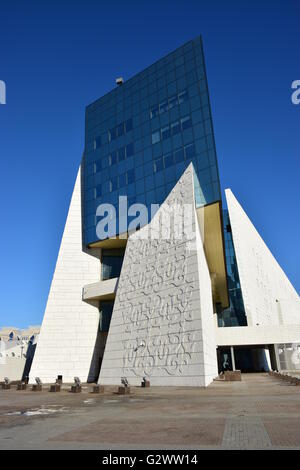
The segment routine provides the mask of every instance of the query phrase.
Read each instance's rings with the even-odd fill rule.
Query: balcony
[[[103,281],[99,281],[95,283],[89,284],[84,286],[83,289],[82,299],[85,301],[94,300],[110,300],[115,298],[115,296],[118,284],[119,278],[115,278],[109,279]]]

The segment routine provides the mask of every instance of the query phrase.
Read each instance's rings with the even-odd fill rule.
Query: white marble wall
[[[44,383],[53,382],[58,375],[63,375],[63,380],[67,382],[73,381],[74,376],[79,376],[82,381],[93,380],[98,361],[93,355],[97,334],[99,319],[98,302],[94,301],[89,303],[82,301],[82,292],[83,286],[100,279],[100,269],[99,252],[95,250],[82,251],[81,200],[81,178],[79,169],[62,239],[42,325],[39,339],[30,374],[30,382],[34,382],[34,377],[39,376]]]
[[[211,283],[195,212],[193,181],[193,167],[190,165],[157,213],[150,224],[131,236],[128,241],[103,360],[99,380],[100,384],[120,384],[121,377],[126,376],[130,383],[138,385],[145,375],[153,385],[207,386],[217,374],[217,366]],[[146,231],[162,229],[161,214],[175,203],[192,205],[190,227],[194,232],[193,238],[175,239],[142,239]]]
[[[248,323],[249,326],[280,325],[300,325],[300,301],[299,296],[282,269],[270,251],[231,191],[228,188],[225,192],[228,206],[234,246],[238,265],[241,286]],[[276,230],[276,223],[274,223],[274,230]]]
[[[254,345],[286,343],[300,343],[300,323],[297,325],[273,325],[253,326],[231,327],[226,327],[216,328],[216,334],[217,344],[220,346],[226,346],[230,345],[234,346],[243,345]]]
[[[7,357],[4,361],[0,361],[0,381],[3,381],[5,377],[8,377],[10,381],[20,381],[22,378],[26,361],[26,358],[22,357]]]

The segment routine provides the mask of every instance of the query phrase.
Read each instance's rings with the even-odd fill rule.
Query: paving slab
[[[29,391],[0,390],[0,449],[186,449],[300,449],[300,388],[262,373],[260,374],[243,374],[241,382],[213,382],[208,388],[186,387],[131,387],[131,395],[117,395],[117,387],[105,387],[104,394],[91,394],[92,386],[83,384],[82,394],[70,394],[66,385],[58,395],[48,392],[45,386],[45,391],[37,393]]]

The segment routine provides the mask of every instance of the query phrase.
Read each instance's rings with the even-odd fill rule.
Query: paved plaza
[[[120,396],[116,394],[116,387],[107,387],[103,395],[90,394],[91,386],[84,387],[81,394],[70,394],[67,389],[59,393],[40,392],[8,390],[0,390],[0,449],[183,449],[187,448],[202,449],[300,449],[300,387],[282,381],[263,373],[259,374],[242,374],[242,382],[215,382],[206,388],[165,387],[131,388],[130,396]]]

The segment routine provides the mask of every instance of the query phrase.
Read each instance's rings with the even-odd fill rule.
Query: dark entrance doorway
[[[217,350],[218,367],[218,371],[219,373],[223,372],[227,370],[231,370],[234,368],[232,367],[231,352],[230,347],[219,347]]]
[[[272,346],[264,345],[255,345],[251,346],[233,346],[235,369],[245,373],[254,372],[266,372],[274,368],[274,355],[272,350]],[[218,347],[218,365],[219,373],[225,370],[232,370],[233,368],[231,353],[231,347]]]

